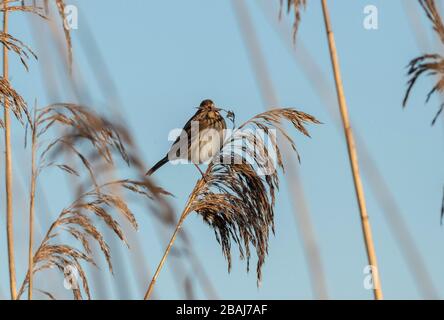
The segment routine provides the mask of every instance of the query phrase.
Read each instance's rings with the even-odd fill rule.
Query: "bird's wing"
[[[193,121],[198,121],[199,115],[201,111],[199,109],[188,121],[183,128],[183,132],[187,133],[188,137],[189,142],[191,138],[191,126]],[[173,144],[173,145],[180,141],[180,135],[175,141]]]
[[[182,130],[182,134],[186,133],[187,134],[187,138],[186,142],[181,140],[181,136],[180,134],[172,145],[170,149],[170,152],[176,153],[178,150],[182,150],[183,147],[185,151],[186,150],[190,148],[192,141],[191,128],[193,120],[194,121],[199,121],[201,110],[198,110],[188,121],[185,125]]]

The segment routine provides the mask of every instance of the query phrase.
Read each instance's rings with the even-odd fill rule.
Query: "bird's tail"
[[[156,163],[146,174],[146,176],[150,176],[155,172],[161,167],[167,163],[168,161],[168,156],[165,156],[165,157]]]

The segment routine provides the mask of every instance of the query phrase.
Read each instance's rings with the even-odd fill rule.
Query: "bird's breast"
[[[199,139],[192,141],[190,151],[190,159],[192,163],[198,164],[207,163],[213,159],[215,155],[219,152],[222,146],[224,139],[224,134],[223,130],[217,130],[213,128],[211,129],[206,129],[201,131]]]

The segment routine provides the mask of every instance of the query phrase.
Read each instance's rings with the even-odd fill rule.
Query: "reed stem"
[[[6,195],[6,219],[8,255],[11,299],[16,300],[16,276],[15,267],[14,248],[13,225],[13,211],[12,164],[11,132],[10,123],[9,104],[5,95],[4,102],[5,148],[5,173]],[[3,76],[5,80],[8,80],[9,74],[9,68],[8,49],[4,44],[3,49]],[[3,3],[3,32],[8,34],[8,11],[7,9],[9,0],[5,0]]]
[[[174,232],[169,242],[167,247],[161,260],[151,281],[147,291],[144,297],[144,300],[149,300],[150,297],[154,288],[154,286],[159,275],[168,256],[174,243],[186,217],[187,217],[190,204],[190,201],[187,206],[183,212],[177,224]]]
[[[197,195],[196,191],[201,187],[204,182],[205,184],[205,177],[199,180],[189,198],[183,211],[177,224],[174,232],[170,240],[162,258],[150,283],[146,293],[143,300],[149,300],[153,290],[158,277],[161,271],[168,256],[175,241],[179,232],[182,227],[183,223],[190,212],[191,206]]]
[[[358,158],[353,133],[351,128],[347,105],[343,86],[338,56],[335,43],[334,34],[332,30],[330,18],[326,0],[321,0],[329,48],[335,81],[342,122],[346,140],[348,152],[354,183],[356,195],[360,212],[360,215],[368,262],[372,269],[374,299],[379,300],[383,299],[378,267],[376,255],[373,241],[371,228],[367,211],[364,192],[359,170]]]
[[[36,125],[36,107],[34,113],[34,123],[32,129],[32,149],[31,172],[31,183],[30,194],[29,229],[29,239],[28,262],[29,277],[28,290],[28,300],[32,300],[33,286],[33,254],[34,232],[34,221],[35,203],[36,181],[37,178],[36,173],[36,145],[37,147],[36,134],[37,130]]]

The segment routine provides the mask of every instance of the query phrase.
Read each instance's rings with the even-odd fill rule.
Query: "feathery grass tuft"
[[[425,54],[410,61],[408,65],[408,75],[409,79],[407,84],[408,86],[404,97],[403,104],[404,108],[406,106],[412,90],[417,81],[423,74],[437,76],[438,80],[434,87],[427,93],[426,103],[429,101],[433,94],[437,92],[442,93],[444,90],[444,58],[439,54]],[[427,17],[433,23],[433,28],[441,40],[444,45],[444,26],[440,15],[438,11],[434,0],[418,0]],[[431,123],[434,125],[442,112],[444,108],[444,102],[440,107]]]
[[[0,43],[5,46],[8,50],[15,53],[19,58],[22,64],[28,72],[29,68],[27,62],[31,57],[37,60],[37,56],[32,49],[23,42],[17,39],[9,34],[4,32],[0,32]],[[5,10],[0,10],[1,12]]]
[[[290,108],[275,109],[259,114],[235,129],[231,135],[226,138],[219,154],[214,157],[203,176],[197,183],[190,195],[175,230],[148,288],[144,298],[149,299],[152,293],[154,286],[184,221],[190,213],[195,212],[201,216],[213,229],[227,261],[229,272],[231,268],[231,253],[232,241],[238,246],[241,259],[247,259],[247,271],[251,255],[250,246],[255,248],[258,259],[256,270],[258,286],[262,278],[262,269],[268,250],[268,243],[270,231],[274,232],[274,215],[275,193],[279,186],[278,168],[284,169],[275,130],[279,131],[292,146],[296,150],[293,140],[280,125],[281,120],[287,120],[299,131],[305,135],[310,136],[304,125],[311,123],[320,124],[313,116]],[[278,164],[274,165],[274,153]],[[255,132],[259,128],[260,134]],[[266,143],[267,139],[272,145]]]
[[[11,110],[14,114],[17,119],[23,124],[23,115],[25,115],[27,121],[31,124],[31,117],[29,113],[27,105],[23,98],[13,89],[10,83],[6,78],[0,77],[0,94],[6,99],[6,103]],[[4,128],[4,123],[0,119],[0,127]]]
[[[282,119],[290,121],[296,129],[308,137],[308,132],[304,126],[308,123],[320,124],[313,116],[288,108],[286,109],[275,109],[258,115],[242,125],[226,140],[219,159],[213,161],[209,166],[202,183],[193,191],[194,199],[190,207],[190,212],[195,211],[214,229],[217,239],[228,262],[228,270],[231,270],[231,241],[237,244],[242,259],[246,258],[249,271],[250,245],[254,247],[258,256],[257,271],[258,285],[262,277],[261,270],[268,251],[268,242],[270,229],[274,233],[274,216],[275,192],[279,187],[278,168],[285,170],[275,132],[270,129],[277,129],[290,143],[293,149],[297,152],[294,142],[290,136],[279,125]],[[264,137],[255,134],[256,129],[263,130]],[[277,158],[277,169],[273,164],[273,153]],[[240,155],[235,149],[240,143],[242,151]],[[271,143],[271,147],[266,145],[267,136]]]
[[[90,177],[89,182],[90,190],[81,194],[73,203],[62,211],[56,220],[51,226],[32,259],[32,267],[28,272],[19,292],[19,298],[30,283],[30,275],[54,267],[65,273],[71,268],[77,271],[81,281],[81,288],[76,284],[72,284],[72,290],[75,299],[91,298],[87,276],[82,266],[82,261],[95,265],[91,248],[92,243],[96,243],[105,257],[109,270],[113,271],[110,249],[101,232],[96,225],[96,220],[100,220],[122,241],[128,245],[124,232],[119,223],[112,213],[117,211],[122,218],[128,221],[135,230],[138,226],[135,217],[122,194],[126,191],[151,200],[155,198],[160,191],[152,186],[148,181],[137,181],[128,179],[116,180],[99,184],[95,174],[95,169],[90,162],[89,155],[93,154],[104,162],[113,165],[116,153],[128,165],[129,159],[118,129],[114,124],[85,107],[73,104],[56,104],[37,110],[35,120],[32,125],[35,136],[33,143],[38,153],[38,162],[33,179],[37,179],[46,168],[57,168],[73,176],[80,176],[79,171],[70,163],[57,160],[68,154],[78,158]],[[70,245],[57,243],[57,236],[63,232],[69,233],[82,249]],[[56,138],[42,139],[52,130],[56,134]]]
[[[98,185],[95,173],[88,156],[79,151],[78,145],[86,141],[106,163],[113,164],[112,151],[116,151],[127,164],[129,160],[121,140],[120,134],[110,122],[84,107],[79,105],[71,104],[54,104],[39,111],[36,122],[36,124],[39,128],[37,132],[37,137],[40,137],[55,125],[60,125],[65,129],[63,134],[59,135],[50,142],[41,154],[41,163],[38,169],[39,172],[45,168],[50,167],[56,167],[74,175],[78,175],[77,170],[72,168],[70,164],[54,162],[54,158],[66,152],[77,157],[89,174],[94,185]]]
[[[93,217],[102,220],[109,229],[128,246],[123,232],[120,225],[110,212],[114,210],[120,213],[123,218],[129,222],[136,230],[138,226],[133,214],[126,204],[124,198],[106,190],[110,187],[123,187],[136,185],[139,189],[142,184],[127,180],[122,180],[109,183],[96,187],[91,191],[86,193],[61,212],[58,218],[51,226],[34,256],[32,274],[55,267],[62,272],[66,272],[68,268],[73,267],[79,274],[83,289],[88,299],[91,299],[87,276],[82,266],[81,261],[96,265],[91,248],[91,240],[97,243],[106,259],[109,269],[113,271],[110,249],[102,234],[96,226]],[[56,243],[55,239],[62,232],[66,232],[79,242],[81,249],[68,245]],[[72,289],[75,299],[82,299],[83,295],[78,285],[73,284]],[[29,282],[29,272],[19,292],[19,298],[24,291]]]
[[[293,8],[294,12],[294,18],[295,20],[293,26],[293,40],[295,43],[297,33],[301,19],[301,10],[306,8],[307,2],[307,0],[286,0],[287,6],[287,13],[289,13]],[[282,10],[284,5],[283,0],[280,0],[280,10],[279,17],[281,18],[282,14]]]

